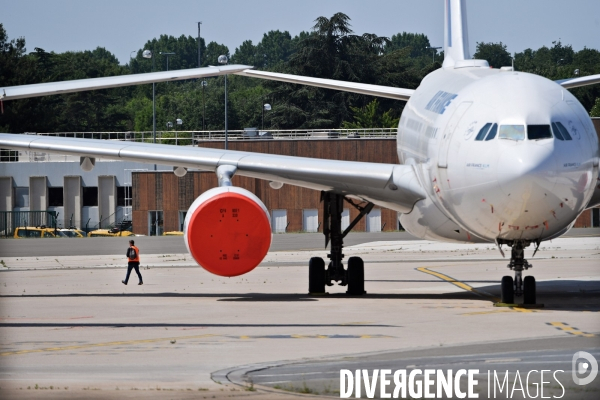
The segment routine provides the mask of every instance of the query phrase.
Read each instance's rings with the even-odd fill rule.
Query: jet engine
[[[270,218],[267,209],[261,200],[252,193],[239,187],[225,186],[211,189],[205,192],[194,201],[187,213],[184,225],[184,240],[189,252],[198,264],[208,271],[217,275],[230,277],[244,274],[254,269],[264,258],[269,250],[272,238]]]

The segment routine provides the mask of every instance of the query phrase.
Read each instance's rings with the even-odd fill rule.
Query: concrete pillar
[[[12,177],[0,177],[0,211],[13,211],[14,203],[14,198],[13,181]]]
[[[111,175],[109,176],[98,176],[98,208],[99,214],[102,219],[102,227],[115,223],[115,216],[117,201],[116,177]]]
[[[81,176],[64,176],[63,193],[64,217],[64,227],[69,229],[71,222],[73,226],[82,229],[82,191]]]
[[[30,211],[46,211],[48,206],[48,201],[47,176],[31,176],[29,180],[30,196],[29,198],[30,202]]]

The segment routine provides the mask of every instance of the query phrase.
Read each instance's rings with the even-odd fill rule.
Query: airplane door
[[[449,153],[451,140],[458,124],[465,113],[472,104],[472,102],[463,102],[456,108],[447,125],[442,138],[441,137],[441,142],[438,155],[438,167],[443,168],[447,168],[448,164],[448,155]]]

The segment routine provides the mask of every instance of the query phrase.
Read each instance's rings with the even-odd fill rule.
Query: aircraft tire
[[[524,304],[536,304],[536,282],[534,277],[532,276],[526,276],[524,279]]]
[[[350,257],[348,261],[348,265],[347,276],[348,287],[347,294],[352,295],[363,295],[366,293],[364,289],[364,263],[361,257]]]
[[[309,262],[309,294],[324,294],[325,292],[326,275],[325,268],[325,264],[323,259],[319,257],[312,257]]]
[[[514,303],[514,282],[512,277],[508,276],[503,276],[501,283],[501,303],[512,304]]]

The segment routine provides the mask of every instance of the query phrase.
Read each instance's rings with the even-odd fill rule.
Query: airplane
[[[428,74],[415,90],[332,80],[254,70],[250,66],[234,65],[39,84],[0,88],[0,100],[7,101],[22,98],[155,82],[230,74],[308,85],[407,101],[397,129],[397,150],[400,164],[369,163],[318,159],[203,148],[87,139],[57,138],[0,133],[0,148],[38,151],[80,156],[82,169],[89,171],[97,158],[172,165],[176,175],[182,176],[191,168],[216,172],[219,186],[203,193],[191,205],[184,222],[184,239],[189,252],[200,266],[217,275],[235,276],[250,272],[263,260],[269,249],[272,237],[269,212],[259,198],[247,190],[232,186],[231,178],[236,175],[268,180],[274,190],[288,184],[322,191],[325,245],[330,244],[328,267],[322,258],[314,257],[309,260],[309,293],[324,293],[326,285],[348,285],[347,294],[364,295],[364,262],[358,257],[351,257],[344,268],[343,240],[350,229],[376,205],[401,212],[400,222],[409,233],[423,239],[467,243],[495,243],[504,257],[503,246],[511,248],[509,267],[515,274],[501,279],[501,302],[513,305],[516,296],[522,296],[524,304],[536,304],[536,282],[533,276],[522,276],[532,266],[524,257],[524,249],[561,236],[570,229],[581,212],[600,204],[599,143],[591,120],[583,107],[567,89],[600,83],[600,74],[554,81],[532,74],[516,71],[512,67],[490,68],[487,61],[469,57],[465,0],[445,0],[444,29],[444,61],[441,68]],[[344,200],[361,211],[347,229],[342,232],[342,213]]]

